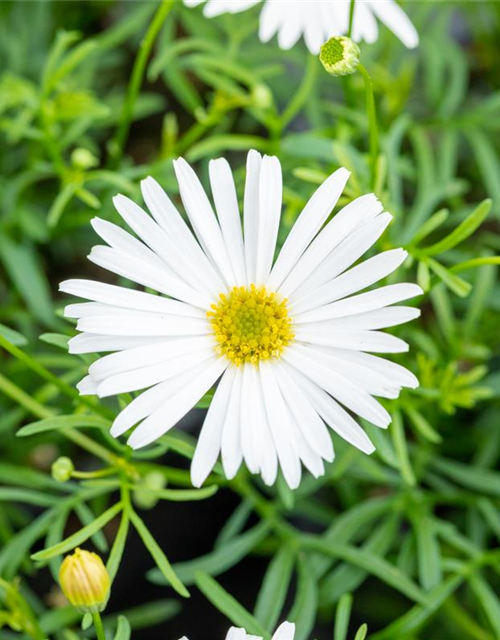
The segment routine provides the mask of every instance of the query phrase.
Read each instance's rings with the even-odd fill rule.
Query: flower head
[[[97,554],[77,548],[73,554],[66,556],[60,568],[59,575],[60,585],[64,594],[70,603],[83,613],[94,613],[102,611],[105,607],[109,596],[110,584],[110,577],[101,559]]]
[[[95,246],[88,258],[97,265],[156,291],[158,295],[88,280],[72,280],[61,283],[61,290],[90,301],[66,307],[65,314],[78,319],[79,335],[69,341],[71,353],[112,352],[93,363],[78,387],[81,393],[105,397],[122,393],[142,391],[115,419],[111,431],[115,438],[133,429],[128,442],[134,449],[148,445],[172,428],[219,380],[202,429],[191,470],[193,484],[201,486],[220,455],[227,478],[233,478],[244,461],[252,473],[260,473],[265,483],[274,484],[279,468],[292,489],[300,483],[302,463],[315,477],[324,473],[324,461],[331,462],[335,456],[328,428],[368,454],[375,448],[350,413],[358,415],[380,427],[387,427],[391,417],[374,397],[395,398],[403,387],[417,387],[417,380],[407,369],[372,354],[406,352],[408,344],[379,330],[401,324],[420,315],[416,308],[391,306],[421,293],[415,284],[395,284],[357,294],[394,271],[407,258],[404,249],[392,249],[353,266],[379,238],[392,219],[373,194],[360,197],[343,208],[327,223],[348,179],[349,171],[339,168],[314,193],[286,238],[278,257],[274,262],[282,204],[282,177],[279,159],[249,152],[242,223],[231,169],[224,159],[210,161],[209,172],[215,210],[192,168],[182,159],[173,162],[181,194],[190,228],[163,190],[151,177],[142,182],[143,196],[152,216],[123,195],[114,198],[116,209],[137,237],[98,217],[91,223],[108,246]]]
[[[332,75],[337,76],[342,76],[354,73],[359,65],[360,59],[360,50],[357,44],[347,37],[343,36],[337,36],[331,38],[322,45],[320,52],[320,60],[327,72]]]
[[[279,46],[283,49],[291,49],[302,35],[311,53],[318,54],[322,43],[333,36],[346,35],[349,30],[350,8],[351,0],[295,0],[291,2],[280,0],[264,0],[260,18],[259,37],[264,42],[268,42],[276,33]],[[409,48],[417,47],[419,40],[418,34],[411,21],[395,0],[357,0],[354,8],[352,38],[357,42],[363,40],[371,44],[378,39],[378,28],[377,19],[383,23]],[[260,0],[208,0],[204,7],[205,17],[213,17],[226,12],[235,13],[246,10],[260,2]],[[200,4],[205,0],[184,0],[185,5],[192,6]]]

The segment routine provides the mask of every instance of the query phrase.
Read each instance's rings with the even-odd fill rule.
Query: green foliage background
[[[421,36],[421,46],[411,53],[382,25],[376,45],[361,45],[363,63],[373,78],[382,146],[372,183],[368,155],[368,128],[361,75],[332,79],[301,43],[288,53],[257,41],[258,9],[210,20],[176,2],[89,2],[1,2],[0,9],[0,347],[0,630],[1,637],[74,640],[94,633],[75,610],[35,590],[33,580],[51,571],[55,582],[62,555],[78,545],[94,546],[106,559],[112,578],[127,561],[126,543],[129,527],[136,528],[157,567],[144,577],[158,585],[158,601],[104,622],[110,638],[125,640],[134,631],[163,622],[191,604],[181,596],[198,589],[232,622],[268,639],[279,618],[297,621],[296,640],[314,637],[353,638],[361,621],[367,620],[371,640],[500,639],[500,471],[499,341],[500,293],[497,276],[500,204],[500,4],[496,2],[412,2],[405,5]],[[110,199],[118,190],[140,201],[138,181],[151,174],[177,199],[171,160],[181,154],[196,166],[206,183],[208,159],[222,155],[230,157],[242,195],[245,152],[251,148],[281,157],[285,186],[281,241],[317,184],[341,165],[353,171],[341,204],[373,189],[396,219],[379,243],[379,250],[405,246],[411,257],[396,278],[422,284],[422,318],[397,331],[412,347],[400,360],[418,375],[422,386],[387,404],[394,420],[387,433],[364,424],[378,451],[368,458],[335,437],[336,459],[319,481],[307,476],[294,494],[280,481],[272,491],[244,472],[229,483],[217,467],[202,491],[190,488],[187,464],[196,441],[178,429],[147,450],[134,453],[108,435],[110,421],[127,398],[104,404],[78,396],[74,388],[92,358],[67,355],[66,343],[75,330],[61,315],[65,302],[57,293],[57,282],[70,276],[103,278],[84,258],[95,240],[88,221],[96,214],[119,223]],[[208,555],[170,565],[171,550],[153,538],[143,519],[143,509],[163,510],[165,500],[191,500],[195,518],[198,499],[209,499],[216,491],[233,492],[241,501]],[[251,613],[223,588],[225,571],[253,553],[270,559]],[[49,465],[62,453],[72,457],[81,473],[65,484],[52,479]],[[117,534],[102,533],[111,521]]]

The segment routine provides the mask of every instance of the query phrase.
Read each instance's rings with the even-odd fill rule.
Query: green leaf
[[[402,477],[409,486],[415,486],[416,482],[415,476],[411,466],[402,417],[399,410],[395,410],[392,416],[393,420],[391,426],[391,432],[394,446],[397,456]]]
[[[483,609],[488,620],[492,628],[495,633],[495,637],[500,637],[500,600],[491,587],[479,574],[475,573],[469,577],[469,583],[479,603]]]
[[[190,585],[195,582],[195,575],[197,571],[202,571],[210,575],[218,575],[234,566],[250,553],[265,537],[268,533],[269,527],[268,523],[262,522],[239,536],[233,538],[224,545],[216,549],[210,553],[192,560],[175,564],[174,569],[179,578],[185,584]],[[164,579],[162,574],[158,570],[154,570],[148,573],[148,578],[157,584],[164,584]]]
[[[297,591],[293,607],[289,615],[290,621],[295,622],[296,626],[295,640],[306,640],[313,629],[317,613],[318,592],[316,580],[305,557],[299,556],[298,571],[298,580]]]
[[[442,581],[441,553],[439,543],[433,525],[433,520],[425,510],[417,510],[414,514],[413,523],[416,539],[418,559],[418,566],[420,582],[425,590],[429,590],[439,585]]]
[[[130,520],[129,515],[129,511],[126,507],[122,513],[121,521],[106,564],[107,569],[110,576],[111,583],[114,581],[122,559],[128,534]]]
[[[202,572],[197,572],[195,578],[196,585],[209,601],[235,625],[243,628],[250,634],[259,636],[266,640],[270,640],[270,634],[263,628],[258,620],[253,616],[232,596],[215,580],[207,574]]]
[[[412,239],[411,244],[416,245],[442,225],[447,219],[449,215],[449,209],[441,209],[435,213],[417,230]]]
[[[3,233],[0,236],[0,258],[14,285],[23,299],[27,307],[41,323],[49,326],[54,323],[54,316],[50,294],[50,288],[37,254],[33,247],[28,244],[16,244]]]
[[[460,297],[467,297],[472,289],[472,285],[455,275],[450,271],[434,259],[429,259],[428,264],[429,266],[448,288]]]
[[[118,502],[99,516],[92,522],[74,534],[70,536],[63,541],[53,546],[36,553],[31,556],[34,561],[45,561],[55,556],[63,554],[73,549],[87,540],[114,518],[123,508],[122,503]]]
[[[116,631],[114,636],[114,640],[130,640],[131,634],[131,628],[130,624],[125,616],[121,615],[118,618],[118,622]]]
[[[272,629],[276,626],[287,595],[294,565],[295,553],[289,546],[283,545],[275,555],[269,564],[257,600],[254,615],[265,628]]]
[[[334,640],[347,640],[347,636],[353,600],[352,593],[346,593],[339,599],[335,617],[334,636]]]
[[[23,427],[15,434],[19,437],[25,437],[49,431],[67,428],[89,427],[102,428],[109,428],[110,421],[95,415],[90,415],[80,414],[76,415],[59,416],[37,421]]]
[[[492,470],[480,468],[443,458],[434,458],[431,463],[433,467],[446,476],[460,485],[478,492],[478,493],[491,495],[500,496],[500,473]]]
[[[47,344],[53,345],[58,347],[62,349],[66,352],[68,351],[68,342],[71,337],[63,334],[55,333],[44,333],[39,336],[39,340]]]
[[[355,640],[365,640],[366,636],[367,636],[368,628],[366,624],[363,624],[358,630],[354,639]]]
[[[189,593],[177,576],[166,556],[142,520],[135,511],[130,510],[130,519],[158,567],[161,572],[173,589],[183,597],[189,597]]]
[[[464,221],[446,237],[433,245],[420,250],[425,256],[434,256],[448,251],[464,241],[476,231],[478,227],[482,224],[488,215],[491,209],[492,203],[491,199],[486,199],[474,209]]]
[[[0,335],[1,335],[8,340],[13,344],[17,346],[24,346],[28,344],[28,340],[20,333],[15,330],[8,327],[0,323]]]

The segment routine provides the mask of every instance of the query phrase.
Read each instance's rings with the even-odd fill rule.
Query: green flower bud
[[[145,475],[141,483],[136,488],[133,493],[133,499],[135,504],[142,509],[152,509],[157,503],[159,499],[155,492],[164,488],[166,484],[166,480],[164,475],[157,471],[151,471]]]
[[[77,548],[73,554],[66,556],[61,566],[59,574],[59,580],[61,588],[68,601],[82,613],[94,613],[101,612],[105,607],[109,597],[110,583],[110,578],[106,568],[101,559],[97,554]]]
[[[66,456],[62,456],[57,459],[52,465],[51,470],[52,476],[56,481],[60,482],[64,482],[68,481],[71,477],[74,470],[74,466],[72,460]]]
[[[84,170],[89,169],[95,167],[99,165],[99,159],[94,155],[86,148],[77,148],[72,151],[71,157],[71,162],[74,167],[80,169]]]
[[[320,60],[327,72],[332,75],[337,76],[349,75],[355,73],[360,63],[360,50],[357,44],[349,38],[345,36],[337,36],[331,38],[322,45],[320,52]]]

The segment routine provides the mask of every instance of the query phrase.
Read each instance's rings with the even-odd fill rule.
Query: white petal
[[[77,323],[77,330],[90,333],[123,336],[171,336],[204,335],[213,333],[206,319],[186,318],[178,316],[169,316],[165,314],[154,314],[150,312],[124,311],[120,314],[120,308],[114,307],[113,311],[99,315],[83,317]]]
[[[255,365],[251,364],[245,364],[242,368],[241,412],[240,419],[241,445],[244,460],[251,473],[256,474],[260,468],[260,459],[261,443],[254,437],[260,426],[254,409],[255,405],[255,398],[257,394],[257,387],[258,381],[255,375],[251,375],[255,370]]]
[[[293,47],[299,39],[302,33],[303,24],[302,15],[303,8],[300,2],[295,2],[289,4],[282,24],[278,33],[278,44],[281,49],[287,50]]]
[[[112,247],[128,255],[159,269],[166,268],[164,264],[151,250],[125,230],[112,223],[96,217],[91,220],[92,226],[97,234],[103,239]]]
[[[317,413],[311,405],[307,397],[289,374],[283,365],[280,362],[277,367],[276,378],[285,401],[288,405],[292,414],[296,420],[305,439],[310,445],[315,452],[329,462],[333,461],[334,455],[332,441],[326,428],[323,422]]]
[[[424,293],[418,285],[411,283],[399,283],[378,288],[378,289],[340,300],[314,310],[298,315],[294,317],[294,322],[298,324],[309,322],[314,322],[343,317],[382,308]]]
[[[204,362],[159,384],[143,392],[139,395],[121,411],[115,419],[111,429],[111,435],[118,437],[124,433],[129,429],[161,407],[167,400],[176,394],[188,384],[195,379],[205,371],[208,363]],[[214,355],[211,362],[215,362],[216,358]]]
[[[166,267],[160,267],[140,260],[120,251],[105,246],[95,246],[88,257],[90,261],[110,271],[137,283],[178,299],[189,304],[206,310],[211,306],[212,299],[199,293],[183,283],[173,274],[168,272]]]
[[[255,445],[260,447],[260,471],[265,484],[272,486],[276,480],[278,469],[278,460],[277,453],[267,415],[264,399],[257,368],[253,367],[252,375],[256,376],[257,380],[256,392],[253,409],[256,416],[256,422],[259,426],[259,430],[255,432],[254,436],[258,441]]]
[[[385,213],[378,216],[348,236],[323,262],[317,269],[290,297],[291,304],[299,306],[305,309],[313,308],[320,304],[311,305],[309,301],[324,298],[324,293],[330,289],[347,269],[370,249],[383,233],[392,219],[391,214]],[[378,256],[377,266],[382,262],[384,268],[388,262],[395,265],[380,278],[395,270],[405,259],[408,253],[401,249],[396,249],[383,259]],[[326,302],[333,300],[326,295]],[[353,273],[358,273],[359,269]],[[358,291],[361,287],[354,290]]]
[[[374,424],[383,428],[387,427],[391,420],[390,414],[371,396],[357,385],[353,384],[344,376],[322,365],[314,355],[307,353],[307,349],[295,344],[288,347],[282,356],[285,360],[330,394],[350,410]]]
[[[244,245],[246,268],[248,284],[255,283],[256,279],[257,247],[258,241],[259,203],[259,194],[260,172],[262,161],[261,155],[257,151],[251,150],[248,154],[247,158],[245,190],[244,197]]]
[[[307,394],[310,401],[315,408],[329,427],[345,440],[365,453],[369,454],[373,452],[375,448],[366,434],[356,421],[326,392],[298,370],[286,363],[285,365],[290,374]]]
[[[272,638],[272,640],[293,640],[295,632],[295,624],[288,622],[284,622],[278,628]]]
[[[260,16],[259,37],[262,42],[268,42],[274,35],[277,32],[284,20],[288,6],[288,3],[274,2],[265,2],[262,10]]]
[[[220,272],[228,286],[234,286],[236,281],[222,236],[221,230],[206,194],[194,171],[184,159],[180,158],[174,162],[174,168],[179,185],[181,198],[196,235],[205,252]]]
[[[136,391],[150,387],[166,380],[179,375],[185,371],[212,359],[214,352],[212,348],[200,350],[169,359],[163,362],[142,367],[126,371],[107,378],[98,384],[97,395],[102,398],[107,397],[121,393]]]
[[[162,296],[134,290],[127,288],[109,284],[87,280],[75,280],[63,281],[59,286],[59,290],[75,296],[114,306],[122,307],[142,311],[148,311],[200,318],[205,316],[204,312],[197,308],[175,300],[168,299]]]
[[[97,386],[95,382],[90,375],[86,375],[76,386],[81,396],[85,396],[92,395],[96,395],[97,391]]]
[[[237,368],[223,429],[221,445],[221,457],[224,470],[227,479],[232,479],[236,474],[242,462],[243,457],[242,454],[240,429],[242,376],[242,370]]]
[[[261,167],[259,182],[259,205],[256,274],[256,284],[265,284],[270,273],[274,257],[281,213],[282,199],[282,177],[280,161],[275,157],[264,156]]]
[[[342,168],[333,173],[316,191],[309,200],[291,230],[282,248],[266,284],[272,290],[277,290],[319,230],[335,206],[351,173]]]
[[[191,482],[196,487],[200,487],[211,472],[217,460],[221,446],[222,433],[237,370],[235,367],[228,367],[223,375],[212,400],[202,427],[191,466]]]
[[[369,2],[369,6],[376,15],[401,41],[406,47],[411,48],[418,46],[419,42],[419,36],[413,24],[401,7],[398,6],[397,3],[391,0],[382,2],[380,1],[373,1]]]
[[[141,188],[144,199],[153,216],[162,229],[179,245],[179,249],[188,257],[195,271],[211,290],[223,291],[225,287],[222,279],[199,245],[188,226],[161,186],[153,178],[149,177],[141,182]]]
[[[306,326],[312,329],[316,328],[320,330],[325,329],[348,330],[374,330],[392,327],[405,323],[419,317],[421,313],[419,309],[405,306],[394,306],[375,310],[320,322],[312,323],[306,323],[300,326]]]
[[[363,225],[382,211],[382,206],[372,193],[355,200],[338,212],[313,241],[295,265],[279,290],[282,295],[287,297],[301,285],[318,267],[331,252],[351,233],[357,228]]]
[[[300,483],[301,475],[300,461],[296,453],[293,437],[294,428],[292,423],[290,414],[284,401],[275,377],[272,364],[267,361],[261,361],[259,368],[260,378],[266,410],[278,457],[285,480],[291,489],[297,488]]]
[[[180,248],[177,241],[169,236],[146,212],[130,199],[122,195],[117,195],[112,199],[115,207],[129,227],[137,234],[179,279],[201,293],[216,296],[220,291],[217,286],[204,285],[202,275],[196,272],[189,258]]]
[[[80,354],[118,351],[131,348],[152,344],[156,344],[164,340],[164,338],[158,337],[141,337],[119,336],[113,336],[81,333],[69,340],[68,345],[68,352],[72,354]]]
[[[379,254],[363,262],[331,280],[300,299],[291,303],[293,314],[299,314],[317,308],[355,293],[361,291],[384,278],[397,269],[405,260],[407,256],[407,252],[401,249],[397,249]]]
[[[197,403],[204,394],[217,380],[227,367],[227,359],[219,358],[206,366],[204,371],[188,383],[178,392],[171,397],[159,408],[144,420],[134,431],[127,442],[134,449],[148,445],[165,433],[171,428]]]
[[[245,285],[247,281],[244,255],[243,240],[237,195],[231,170],[229,165],[225,159],[210,160],[209,169],[211,186],[218,217],[224,241],[238,285]]]
[[[372,43],[376,41],[378,37],[378,26],[369,6],[369,4],[364,2],[359,2],[355,4],[353,23],[353,38],[355,41],[364,40],[368,43]]]
[[[409,351],[409,345],[399,338],[382,332],[358,330],[354,331],[344,330],[319,330],[315,328],[313,323],[298,326],[295,331],[295,336],[298,341],[315,345],[322,345],[332,347],[379,353],[403,353]]]
[[[414,389],[419,386],[419,382],[415,375],[405,368],[398,364],[380,357],[361,352],[352,351],[348,351],[344,349],[329,349],[329,352],[344,360],[362,365],[368,368],[372,371],[374,376],[381,376],[390,384],[401,387],[406,387]]]
[[[206,336],[169,339],[165,341],[124,350],[101,358],[89,366],[89,372],[95,380],[99,381],[111,376],[161,362],[196,351],[214,347],[214,340],[211,335]]]

